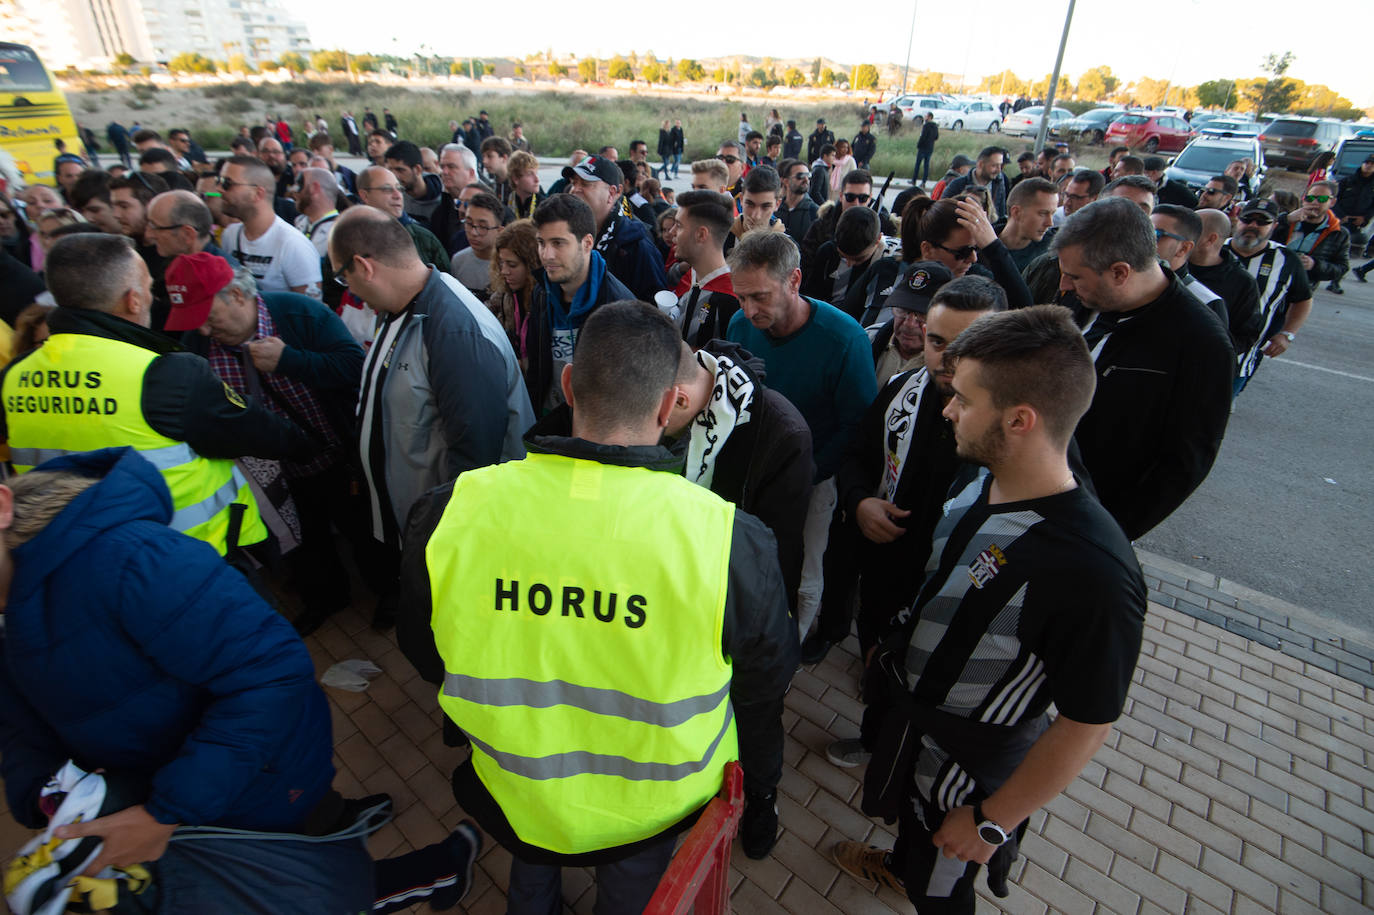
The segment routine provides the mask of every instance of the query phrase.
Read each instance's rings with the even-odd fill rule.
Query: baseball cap
[[[624,174],[616,162],[601,156],[589,156],[574,166],[565,166],[562,170],[562,177],[570,181],[576,176],[588,181],[600,181],[619,188],[624,179]]]
[[[953,279],[951,271],[942,264],[934,261],[919,261],[912,264],[899,278],[885,301],[885,305],[889,307],[924,314],[928,313],[932,299],[939,288]]]
[[[224,258],[206,251],[175,257],[166,268],[164,278],[171,305],[164,329],[168,331],[184,331],[198,329],[205,323],[216,295],[227,286],[234,276],[233,270]]]
[[[1271,199],[1254,199],[1247,203],[1242,209],[1240,215],[1246,215],[1252,213],[1263,213],[1276,220],[1280,214],[1279,208],[1277,203]]]
[[[963,154],[957,154],[951,159],[950,168],[952,169],[964,166],[971,166],[975,164],[974,160],[968,156]]]

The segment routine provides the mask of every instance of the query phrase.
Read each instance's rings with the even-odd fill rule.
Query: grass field
[[[139,113],[143,124],[155,127],[188,126],[205,148],[225,148],[240,124],[259,123],[268,114],[287,118],[296,129],[317,112],[324,115],[335,132],[340,109],[348,108],[360,119],[365,105],[379,113],[388,106],[399,120],[401,137],[436,148],[449,140],[448,122],[476,116],[483,108],[503,133],[512,121],[521,121],[537,155],[566,157],[575,147],[593,150],[608,143],[618,146],[623,154],[631,139],[645,139],[653,156],[662,119],[682,119],[687,147],[684,160],[713,156],[721,139],[736,137],[740,110],[746,110],[753,125],[760,129],[767,111],[776,104],[784,118],[794,118],[805,136],[822,116],[837,136],[851,137],[858,132],[861,104],[808,104],[651,96],[633,92],[519,91],[457,91],[398,88],[369,83],[353,84],[300,81],[281,84],[232,83],[195,90],[161,90],[146,100]],[[932,179],[943,174],[955,153],[973,156],[986,145],[1000,144],[1016,155],[1033,141],[994,134],[942,131],[932,162]],[[899,178],[910,177],[919,129],[906,123],[897,137],[889,137],[884,127],[874,130],[879,142],[871,168],[881,181],[892,170]],[[1101,147],[1076,150],[1081,164],[1100,168],[1106,161]],[[197,93],[199,105],[178,104],[179,93]]]

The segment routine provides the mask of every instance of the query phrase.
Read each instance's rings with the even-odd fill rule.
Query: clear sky
[[[845,63],[902,63],[906,58],[913,3],[884,0],[857,4],[795,0],[790,3],[586,3],[521,0],[512,3],[451,1],[428,4],[409,3],[378,16],[376,0],[283,0],[290,10],[308,23],[315,46],[384,53],[517,58],[552,47],[557,54],[656,53],[660,58],[711,57],[745,54],[780,58],[824,56]],[[1292,50],[1296,58],[1287,75],[1311,83],[1326,84],[1362,107],[1374,106],[1374,59],[1370,35],[1374,6],[1367,0],[1327,0],[1309,5],[1288,0],[1253,0],[1223,3],[1216,0],[1156,0],[1152,3],[1126,3],[1119,0],[1078,0],[1063,71],[1072,79],[1088,68],[1104,63],[1127,82],[1146,75],[1190,86],[1214,78],[1259,76],[1264,55]],[[978,0],[971,4],[917,0],[911,68],[981,76],[1008,67],[1023,78],[1040,78],[1051,71],[1068,0]]]

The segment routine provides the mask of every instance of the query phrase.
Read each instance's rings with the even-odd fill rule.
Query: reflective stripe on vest
[[[439,699],[444,712],[472,739],[474,770],[522,841],[561,854],[576,854],[635,842],[654,836],[698,809],[719,791],[725,764],[739,755],[730,695],[731,665],[721,652],[734,507],[676,474],[534,453],[525,460],[463,473],[426,550],[433,605],[432,628],[447,673]]]
[[[84,334],[55,334],[40,348],[9,368],[4,380],[3,401],[13,463],[21,473],[56,457],[108,447],[131,446],[159,470],[170,491],[174,509],[170,527],[211,544],[222,554],[226,552],[232,504],[245,505],[238,543],[251,544],[267,538],[249,483],[231,460],[202,458],[188,444],[166,437],[149,426],[141,411],[144,373],[159,354],[132,344]]]

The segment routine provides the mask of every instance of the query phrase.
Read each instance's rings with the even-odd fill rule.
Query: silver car
[[[1209,180],[1223,173],[1228,164],[1236,160],[1248,157],[1256,163],[1256,171],[1251,181],[1251,192],[1257,192],[1263,179],[1263,159],[1257,137],[1204,137],[1195,138],[1172,160],[1165,173],[1165,180],[1183,180],[1192,192],[1196,192],[1206,185]]]

